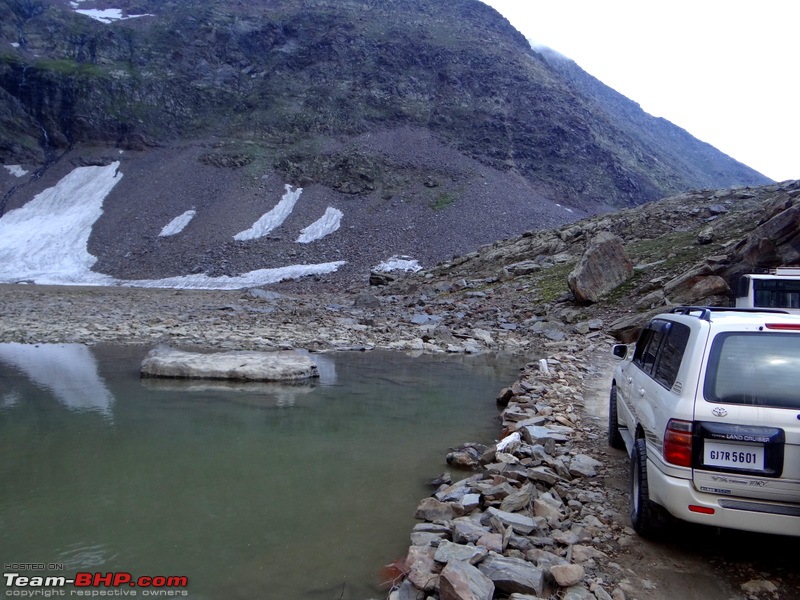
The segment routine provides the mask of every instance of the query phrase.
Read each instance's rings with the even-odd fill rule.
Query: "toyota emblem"
[[[712,414],[717,417],[723,417],[727,416],[728,412],[725,408],[721,407],[716,407],[712,409]]]

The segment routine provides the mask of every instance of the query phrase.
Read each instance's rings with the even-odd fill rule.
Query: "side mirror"
[[[616,357],[620,359],[626,359],[628,352],[628,345],[624,344],[615,344],[612,349],[612,354]]]

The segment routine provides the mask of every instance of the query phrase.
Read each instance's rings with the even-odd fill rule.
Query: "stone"
[[[452,525],[452,535],[453,541],[461,544],[476,543],[483,536],[489,533],[489,529],[483,526],[479,523],[468,517],[461,517],[453,520]]]
[[[552,486],[562,478],[550,468],[546,466],[538,466],[527,470],[527,477],[532,480],[541,482]]]
[[[775,584],[767,580],[751,580],[741,585],[742,590],[749,594],[767,593],[772,594],[776,593],[778,589]]]
[[[501,553],[503,552],[503,535],[498,533],[486,533],[476,541],[476,545],[483,547],[492,552]]]
[[[585,576],[585,570],[583,566],[575,564],[566,564],[562,565],[555,565],[550,567],[549,572],[556,582],[561,587],[570,587],[582,582]]]
[[[446,565],[441,574],[439,582],[439,600],[492,600],[495,589],[494,583],[474,566],[462,561],[452,561]]]
[[[516,512],[531,505],[535,492],[535,487],[530,482],[508,496],[501,501],[500,510],[508,512]]]
[[[587,248],[576,267],[568,276],[568,285],[570,290],[579,304],[591,304],[596,302],[604,295],[629,279],[634,273],[632,263],[625,252],[622,240],[617,236],[607,232],[601,232],[590,241]]]
[[[548,520],[548,522],[554,519],[557,521],[561,518],[560,512],[557,508],[546,502],[538,498],[533,501],[533,511],[535,516],[542,517]]]
[[[511,264],[504,267],[504,272],[513,277],[528,275],[542,270],[542,265],[532,260],[528,260]]]
[[[523,439],[529,444],[545,444],[547,439],[551,439],[557,442],[564,442],[569,440],[568,432],[556,430],[555,427],[533,426],[524,426],[520,428]]]
[[[356,308],[381,308],[381,303],[380,299],[376,296],[372,294],[366,293],[361,293],[354,298],[353,306]]]
[[[528,517],[518,513],[512,513],[500,510],[493,507],[489,507],[482,517],[482,521],[488,521],[493,517],[497,519],[506,527],[510,527],[519,533],[526,535],[540,528],[544,523],[544,519]]]
[[[431,497],[422,500],[418,506],[415,514],[415,518],[433,522],[450,521],[456,516],[454,508],[449,504],[441,502]]]
[[[374,271],[370,273],[369,280],[369,285],[374,286],[384,286],[388,285],[392,282],[395,281],[396,277],[385,272],[380,272]]]
[[[594,594],[586,588],[582,586],[576,585],[563,590],[562,600],[597,600]]]
[[[439,567],[434,559],[435,549],[431,547],[415,546],[410,546],[405,563],[408,569],[408,573],[407,577],[418,589],[426,591],[431,591],[435,590],[438,584],[439,574]]]
[[[454,560],[465,561],[473,565],[477,564],[488,555],[488,550],[484,547],[466,545],[445,541],[439,544],[434,556],[434,561],[442,563],[448,563]]]
[[[490,553],[478,566],[479,570],[491,580],[497,589],[508,594],[515,593],[535,594],[541,596],[544,588],[544,571],[528,562],[522,559],[503,556],[496,553]]]
[[[437,544],[448,536],[449,534],[443,533],[420,531],[411,532],[410,539],[412,546],[429,546]]]
[[[404,579],[397,589],[390,594],[389,600],[424,600],[425,595],[424,591],[417,589],[409,579]]]
[[[183,351],[167,347],[158,347],[150,351],[143,360],[141,368],[142,376],[149,377],[238,380],[245,381],[274,381],[279,382],[308,380],[319,376],[317,365],[308,356],[292,351],[261,352],[249,351],[235,351],[208,353],[199,353]]]
[[[582,454],[578,454],[570,460],[569,470],[570,474],[576,477],[580,476],[587,477],[592,477],[596,476],[598,468],[602,467],[602,463],[587,455]]]

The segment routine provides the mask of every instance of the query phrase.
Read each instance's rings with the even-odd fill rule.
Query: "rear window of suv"
[[[704,398],[710,402],[784,408],[800,408],[800,390],[798,386],[798,374],[800,370],[800,334],[780,333],[731,332],[717,335],[714,339],[709,357],[704,386]]]

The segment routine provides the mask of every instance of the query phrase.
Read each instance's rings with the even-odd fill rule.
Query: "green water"
[[[188,576],[188,597],[214,599],[361,599],[386,597],[377,587],[380,567],[406,554],[416,504],[431,491],[424,483],[447,468],[444,457],[449,447],[468,441],[490,441],[498,435],[496,393],[511,381],[518,362],[509,359],[412,357],[379,352],[314,355],[322,375],[314,385],[286,386],[259,384],[233,386],[141,380],[137,371],[146,349],[118,347],[89,348],[77,345],[28,347],[0,343],[0,561],[4,563],[63,563],[64,571],[21,572],[29,576],[51,574],[72,576],[77,572],[128,572],[135,576]],[[0,580],[0,597],[10,596]]]

